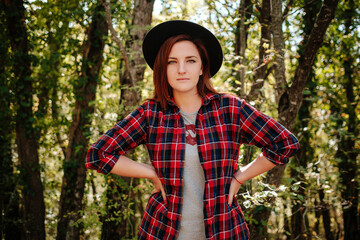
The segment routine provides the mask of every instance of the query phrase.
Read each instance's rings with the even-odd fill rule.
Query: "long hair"
[[[197,85],[197,89],[200,96],[203,97],[207,94],[212,93],[218,93],[213,87],[210,81],[210,60],[208,54],[204,45],[200,39],[194,39],[190,36],[185,34],[174,36],[167,39],[162,45],[156,57],[153,68],[153,78],[155,91],[154,92],[153,100],[158,101],[163,109],[167,110],[167,101],[172,99],[173,95],[172,89],[169,83],[168,84],[167,73],[168,58],[172,48],[176,43],[183,41],[190,41],[195,44],[201,58],[203,70],[203,74],[199,77],[199,81]]]

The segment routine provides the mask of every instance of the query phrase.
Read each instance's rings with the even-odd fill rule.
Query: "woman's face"
[[[180,93],[192,93],[197,94],[197,84],[199,80],[200,75],[202,75],[202,63],[200,55],[195,44],[190,41],[182,41],[174,44],[170,52],[168,60],[167,71],[167,77],[169,84],[172,88],[174,96]]]

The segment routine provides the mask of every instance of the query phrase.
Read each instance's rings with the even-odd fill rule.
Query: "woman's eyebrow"
[[[187,56],[184,58],[199,58],[196,56]],[[174,57],[169,56],[169,59],[176,59],[178,58]]]

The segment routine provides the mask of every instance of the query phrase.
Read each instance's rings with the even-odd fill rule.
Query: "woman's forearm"
[[[125,177],[144,178],[146,178],[152,180],[154,187],[152,193],[161,192],[163,198],[166,203],[167,199],[165,191],[159,178],[157,175],[155,170],[153,166],[147,164],[136,162],[130,159],[123,155],[121,155],[116,163],[110,173]]]
[[[235,176],[238,181],[242,183],[263,173],[270,170],[271,169],[276,166],[275,164],[270,161],[265,157],[261,154],[255,159],[255,160],[245,166],[240,168],[240,170],[235,173]]]
[[[123,155],[121,155],[116,163],[110,173],[125,177],[144,178],[150,179],[154,179],[156,176],[157,178],[156,173],[153,167],[152,166],[134,161]]]

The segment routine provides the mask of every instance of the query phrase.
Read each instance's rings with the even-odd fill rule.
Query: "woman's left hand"
[[[229,191],[228,199],[228,203],[230,207],[231,206],[235,195],[237,194],[241,186],[241,185],[233,176],[231,183]],[[235,173],[234,177],[236,175]]]

